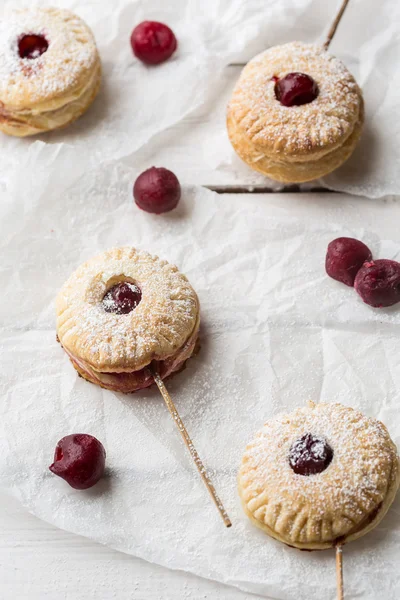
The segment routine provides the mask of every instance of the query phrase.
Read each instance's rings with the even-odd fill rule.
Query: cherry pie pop
[[[79,267],[70,277],[59,292],[56,301],[57,323],[57,336],[74,367],[83,378],[102,387],[119,392],[130,393],[153,385],[154,379],[148,367],[152,365],[163,379],[182,369],[195,349],[198,336],[200,321],[198,297],[185,276],[176,267],[157,257],[131,247],[111,249],[91,259]]]
[[[0,23],[0,130],[9,135],[21,137],[41,133],[68,125],[84,113],[92,103],[100,87],[101,75],[101,63],[93,34],[87,25],[77,16],[69,11],[55,8],[36,8],[11,11]]]
[[[237,154],[253,169],[262,173],[275,180],[285,182],[303,182],[321,177],[337,168],[351,155],[360,137],[364,119],[364,111],[362,93],[354,78],[344,64],[318,45],[292,42],[284,45],[273,47],[253,58],[243,70],[234,90],[227,112],[227,127],[230,140]]]
[[[374,528],[386,514],[395,497],[400,481],[400,462],[396,447],[384,425],[375,419],[367,417],[357,410],[337,404],[315,404],[310,402],[308,406],[300,408],[289,414],[280,414],[268,421],[247,447],[243,457],[238,479],[239,492],[245,512],[252,522],[273,538],[300,549],[319,550],[331,548],[359,538]]]

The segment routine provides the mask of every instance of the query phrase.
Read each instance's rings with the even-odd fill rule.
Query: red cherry
[[[135,284],[127,282],[122,282],[115,285],[107,291],[103,299],[103,304],[104,310],[118,314],[127,314],[137,307],[141,300],[142,296],[140,288]]]
[[[362,268],[358,271],[354,284],[355,289],[365,303],[373,307],[381,308],[382,307],[388,307],[400,302],[400,263],[392,260],[382,259],[365,263]]]
[[[317,98],[319,91],[317,84],[311,77],[305,74],[293,72],[288,74],[284,77],[276,82],[274,89],[276,98],[280,101],[281,104],[288,107],[310,103]]]
[[[136,180],[134,186],[133,193],[135,201],[138,207],[150,213],[159,214],[173,210],[177,205],[181,196],[181,188],[178,180],[174,173],[164,168],[153,167],[143,172]]]
[[[131,35],[131,44],[134,55],[140,60],[147,64],[158,64],[163,62],[170,58],[177,48],[177,40],[172,30],[166,25],[162,23],[154,21],[144,21],[135,27]]]
[[[294,442],[290,449],[289,456],[289,463],[293,471],[297,474],[305,476],[314,475],[321,473],[328,467],[332,460],[333,456],[333,450],[326,440],[310,433],[307,433],[301,438]]]
[[[45,37],[41,35],[32,34],[28,34],[21,37],[18,42],[18,46],[19,56],[22,58],[35,59],[37,58],[47,51],[49,44]]]
[[[87,489],[95,485],[104,474],[106,453],[104,448],[100,441],[88,434],[74,434],[63,437],[58,443],[55,450],[54,461],[49,468],[54,474],[64,479],[72,488],[81,490]]]
[[[352,287],[356,276],[359,270],[365,262],[372,260],[372,254],[368,247],[362,242],[352,238],[343,237],[333,240],[328,246],[325,267],[328,275],[334,279]]]

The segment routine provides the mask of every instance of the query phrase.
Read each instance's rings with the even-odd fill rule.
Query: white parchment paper
[[[85,19],[94,32],[103,62],[103,86],[94,104],[83,117],[66,129],[45,134],[39,137],[44,143],[56,145],[62,153],[70,146],[76,150],[75,173],[117,159],[124,159],[129,164],[134,163],[136,151],[148,146],[148,155],[157,150],[157,135],[178,123],[189,114],[195,115],[207,106],[211,112],[222,94],[227,96],[222,71],[229,63],[243,63],[267,47],[296,39],[311,42],[322,42],[339,4],[320,0],[177,0],[169,2],[161,0],[93,0],[85,2],[78,0],[52,0],[51,4],[72,9]],[[342,167],[318,183],[332,189],[372,197],[399,193],[400,146],[397,141],[400,133],[399,70],[400,41],[398,31],[400,4],[395,0],[384,0],[377,5],[375,0],[351,0],[329,50],[345,62],[363,88],[366,104],[366,124],[362,138],[351,159]],[[175,30],[180,47],[172,59],[156,67],[146,67],[133,57],[129,42],[130,33],[135,25],[143,19],[155,19],[167,22]],[[211,139],[204,142],[204,158],[214,168],[240,173],[243,182],[267,184],[277,188],[281,186],[253,172],[235,157],[227,139],[224,115]],[[24,160],[28,152],[34,159],[38,138],[14,139],[2,136],[0,146],[1,171],[0,181],[8,182],[10,168]],[[43,5],[42,0],[14,0],[5,4],[6,8],[38,4]],[[176,135],[185,136],[186,128]]]
[[[103,82],[99,95],[88,112],[68,128],[42,135],[39,139],[47,143],[60,145],[62,151],[68,145],[72,145],[78,154],[81,169],[130,155],[146,144],[157,134],[176,123],[215,96],[222,69],[233,60],[237,60],[248,44],[262,34],[265,45],[270,45],[268,38],[276,28],[293,27],[296,20],[311,0],[303,0],[293,5],[289,12],[287,6],[276,0],[270,0],[267,9],[263,0],[254,0],[250,6],[240,0],[221,0],[217,3],[212,0],[175,0],[169,3],[162,0],[103,0],[88,2],[73,0],[54,0],[48,4],[70,9],[82,16],[93,30],[101,56],[103,68]],[[146,19],[163,21],[171,26],[178,38],[178,50],[169,61],[155,67],[145,66],[133,56],[130,41],[131,32],[136,25]],[[0,152],[3,167],[17,162],[25,152],[35,152],[35,138],[17,139],[2,136]],[[14,0],[5,4],[5,11],[23,6],[43,5],[42,1]]]
[[[398,175],[400,167],[400,148],[398,141],[400,130],[400,104],[399,100],[400,74],[398,67],[398,57],[400,53],[400,38],[398,34],[398,24],[400,20],[400,4],[395,0],[383,0],[378,7],[374,0],[351,0],[344,14],[329,50],[333,54],[340,58],[353,74],[362,89],[365,102],[365,123],[361,139],[350,159],[341,167],[323,179],[302,185],[303,189],[317,184],[333,190],[374,198],[400,193],[400,180]],[[230,145],[224,126],[214,133],[212,146],[209,151],[211,164],[220,171],[235,173],[237,180],[256,185],[268,184],[274,189],[279,189],[283,186],[252,171],[237,158]],[[274,32],[278,39],[274,39],[273,44],[278,44],[295,39],[311,42],[317,42],[324,38],[324,23],[329,23],[334,12],[333,3],[323,3],[318,1],[311,4],[297,21],[294,30]],[[260,38],[254,45],[258,52],[263,50],[262,42]]]
[[[261,197],[229,198],[198,188],[185,187],[179,209],[160,218],[138,210],[132,201],[132,185],[137,172],[121,163],[89,172],[75,181],[54,178],[54,172],[67,173],[74,156],[42,144],[36,158],[43,169],[33,174],[29,168],[29,155],[21,166],[27,175],[1,191],[0,236],[2,299],[0,310],[1,339],[0,485],[16,496],[28,510],[52,524],[172,569],[182,569],[279,600],[316,600],[335,597],[334,552],[302,553],[271,540],[251,525],[241,511],[236,490],[236,473],[244,447],[267,418],[281,410],[289,411],[309,400],[350,404],[386,422],[395,441],[400,444],[399,392],[400,378],[398,343],[400,320],[398,309],[379,311],[362,304],[354,291],[329,279],[323,271],[326,244],[337,235],[356,235],[368,243],[376,255],[399,259],[400,244],[379,241],[375,234],[270,215],[271,210]],[[81,262],[106,248],[129,243],[165,257],[186,273],[199,294],[202,309],[201,352],[167,385],[232,519],[233,528],[225,529],[183,446],[163,402],[155,389],[125,397],[99,388],[79,378],[56,341],[54,326],[54,297],[65,279]],[[384,522],[372,533],[345,549],[346,592],[349,598],[399,598],[400,506],[398,498]],[[107,477],[91,490],[78,493],[48,471],[57,440],[72,432],[90,432],[104,443],[107,453]]]

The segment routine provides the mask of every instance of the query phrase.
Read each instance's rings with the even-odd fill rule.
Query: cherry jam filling
[[[136,284],[128,282],[122,282],[115,285],[108,290],[105,295],[102,302],[104,310],[107,312],[119,314],[128,314],[137,307],[141,300],[142,296],[141,290]]]
[[[288,74],[281,79],[276,80],[274,88],[276,99],[284,106],[288,107],[301,105],[309,103],[316,99],[319,93],[319,89],[317,83],[309,76],[302,73],[294,72]]]
[[[49,43],[43,35],[31,34],[28,34],[21,36],[18,42],[18,50],[20,58],[24,58],[33,59],[39,58],[42,54],[46,52],[49,46]]]
[[[314,435],[309,432],[294,442],[291,447],[289,453],[289,463],[293,471],[297,474],[307,476],[317,474],[322,472],[328,467],[332,460],[333,456],[333,450],[325,439]]]
[[[134,378],[135,385],[139,387],[147,385],[150,380],[153,381],[153,378],[147,366],[139,370],[129,373],[121,373],[111,372],[105,374],[110,376],[117,381],[119,385],[132,384],[132,378]],[[157,367],[157,371],[160,372],[159,364]]]

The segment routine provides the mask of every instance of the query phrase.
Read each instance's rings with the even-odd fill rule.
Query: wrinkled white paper
[[[0,233],[2,300],[0,311],[1,336],[0,485],[16,496],[30,512],[53,524],[125,552],[174,569],[181,569],[280,600],[316,600],[335,597],[335,564],[333,552],[302,553],[275,542],[250,524],[240,508],[236,488],[236,474],[244,447],[267,418],[280,411],[289,411],[309,400],[350,404],[386,422],[395,441],[400,444],[398,335],[400,323],[399,309],[374,310],[363,304],[354,291],[328,278],[324,272],[324,256],[328,242],[339,235],[356,235],[369,244],[375,255],[399,259],[400,244],[379,241],[376,235],[326,224],[271,215],[272,209],[261,196],[235,197],[218,196],[202,188],[185,187],[179,209],[159,217],[139,211],[132,201],[132,183],[138,173],[121,163],[87,173],[78,181],[54,180],[54,172],[67,173],[74,156],[43,145],[35,158],[44,169],[29,175],[29,155],[21,166],[27,174],[1,192]],[[226,530],[200,479],[156,388],[128,396],[103,390],[79,378],[55,339],[54,298],[62,283],[81,262],[104,249],[128,243],[167,258],[185,272],[200,296],[202,318],[200,355],[190,360],[186,369],[167,385],[234,524]],[[385,520],[374,532],[345,548],[346,595],[370,599],[399,597],[399,497]],[[94,434],[104,443],[107,453],[107,477],[91,490],[79,493],[48,471],[57,440],[73,431]]]
[[[263,0],[255,0],[250,8],[240,0],[222,0],[216,4],[213,0],[176,0],[172,2],[140,0],[119,0],[82,3],[76,0],[54,1],[49,4],[71,9],[84,18],[93,31],[99,48],[103,67],[103,83],[99,94],[93,105],[82,118],[67,128],[44,134],[38,138],[47,143],[59,145],[62,152],[67,146],[73,146],[79,158],[79,169],[129,156],[148,143],[154,136],[170,127],[215,96],[223,68],[238,57],[246,49],[246,45],[262,34],[265,45],[271,45],[267,38],[277,28],[291,27],[311,0],[302,0],[288,12],[287,7],[276,1],[271,1],[267,9]],[[130,36],[134,26],[146,19],[154,19],[168,23],[173,28],[178,40],[178,49],[171,60],[155,67],[145,66],[132,55]],[[17,139],[2,136],[0,152],[2,164],[2,177],[7,178],[7,165],[14,164],[27,152],[35,152],[35,138]],[[6,5],[7,10],[26,5],[23,0],[14,1]],[[42,0],[34,0],[30,5],[43,4]],[[270,19],[272,24],[262,29]]]
[[[400,193],[400,180],[398,175],[400,167],[400,147],[398,140],[400,133],[400,106],[399,99],[400,75],[398,67],[398,57],[400,53],[400,40],[398,34],[398,25],[400,18],[400,4],[395,0],[385,0],[378,5],[372,0],[352,0],[346,10],[330,47],[329,51],[341,59],[353,74],[362,89],[365,102],[365,124],[360,141],[351,157],[343,166],[322,179],[301,185],[304,189],[318,185],[334,190],[374,198]],[[212,144],[207,145],[211,163],[218,171],[234,173],[236,181],[253,185],[268,185],[273,189],[280,189],[284,186],[252,171],[237,158],[229,143],[224,124],[214,133]],[[323,40],[322,23],[331,21],[332,3],[313,2],[305,11],[297,23],[294,31],[276,32],[277,38],[273,43],[278,44],[294,39],[311,42],[317,42]],[[259,38],[256,50],[262,52],[263,46]]]
[[[219,0],[177,0],[169,2],[54,0],[51,4],[74,9],[93,28],[103,61],[105,82],[91,110],[68,129],[29,139],[0,138],[0,245],[3,301],[0,306],[1,348],[0,485],[13,493],[29,511],[57,526],[168,567],[188,571],[278,599],[299,600],[335,596],[334,556],[330,553],[300,553],[272,541],[249,524],[240,509],[236,491],[236,473],[244,447],[266,418],[281,410],[291,410],[309,399],[349,403],[387,422],[394,440],[400,444],[398,342],[398,310],[375,311],[363,305],[352,291],[325,277],[322,261],[327,243],[338,234],[361,236],[379,255],[399,259],[400,246],[364,232],[273,217],[261,198],[223,198],[201,189],[185,188],[180,208],[160,218],[138,211],[131,201],[136,151],[144,147],[157,149],[157,135],[207,104],[211,112],[221,90],[221,72],[229,62],[243,62],[266,47],[294,39],[320,41],[334,12],[332,4],[314,0]],[[54,297],[61,284],[81,262],[103,249],[120,244],[134,244],[173,261],[186,273],[199,294],[202,305],[202,351],[168,386],[235,525],[225,530],[155,389],[128,397],[101,390],[79,379],[54,338]],[[355,74],[366,92],[367,131],[351,161],[323,182],[331,188],[374,197],[398,192],[398,43],[395,0],[385,0],[372,15],[372,0],[351,0],[331,48]],[[345,549],[346,592],[350,598],[399,597],[399,499],[377,531]],[[80,430],[97,436],[107,448],[108,477],[92,490],[77,493],[47,471],[58,438]],[[146,68],[132,57],[128,38],[134,25],[147,17],[169,22],[179,38],[179,49],[174,59],[154,69]],[[223,120],[212,141],[227,139]],[[223,169],[235,168],[229,158]]]
[[[212,112],[222,95],[227,95],[222,71],[230,63],[244,62],[267,47],[296,39],[309,42],[322,42],[337,8],[334,3],[316,0],[176,0],[169,2],[158,0],[115,0],[111,3],[101,0],[82,3],[78,0],[53,0],[50,4],[72,9],[85,19],[94,32],[103,62],[103,86],[94,104],[83,117],[66,129],[45,134],[37,138],[15,139],[2,136],[0,147],[1,170],[0,181],[7,182],[9,169],[30,154],[33,160],[37,151],[38,139],[66,153],[69,146],[76,150],[75,173],[120,158],[132,165],[138,151],[146,146],[150,157],[157,149],[157,136],[190,114],[195,115],[207,105]],[[366,105],[366,124],[360,143],[349,161],[334,173],[316,183],[332,189],[372,197],[379,197],[400,192],[398,173],[400,164],[400,111],[398,97],[400,78],[398,67],[400,44],[397,28],[400,16],[400,6],[397,0],[383,0],[377,8],[375,0],[351,0],[329,50],[342,59],[355,76],[363,89]],[[171,60],[154,68],[145,66],[133,57],[129,42],[130,33],[135,25],[143,19],[155,19],[167,22],[175,31],[179,41],[179,49]],[[277,189],[282,186],[255,173],[235,157],[227,139],[224,118],[221,114],[221,121],[210,140],[204,140],[204,159],[213,168],[240,174],[240,183],[269,185]],[[9,9],[26,5],[26,0],[15,0],[6,4]],[[32,0],[28,5],[43,4],[41,0]],[[179,135],[183,141],[187,131],[185,127]]]

